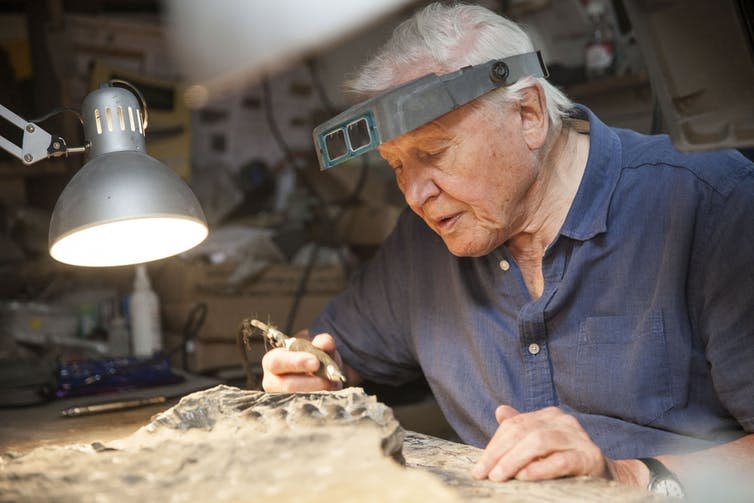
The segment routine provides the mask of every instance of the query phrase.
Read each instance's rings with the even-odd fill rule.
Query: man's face
[[[535,152],[529,149],[522,134],[520,118],[514,105],[508,105],[499,120],[491,118],[478,107],[467,105],[417,129],[383,144],[378,149],[380,154],[393,168],[398,185],[411,209],[425,221],[444,241],[450,252],[457,256],[482,256],[500,246],[523,228],[527,220],[527,195],[537,177],[539,163]]]

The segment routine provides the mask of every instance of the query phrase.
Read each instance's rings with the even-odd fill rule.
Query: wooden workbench
[[[169,386],[160,386],[112,394],[54,400],[40,405],[10,408],[0,408],[0,453],[11,451],[24,452],[39,446],[64,445],[76,443],[90,443],[94,441],[107,441],[127,436],[148,422],[152,416],[176,404],[181,396],[220,384],[217,380],[191,374],[185,374],[185,380],[181,383]],[[167,397],[164,403],[136,408],[113,413],[88,415],[69,418],[61,416],[61,411],[72,407],[89,405],[103,402],[156,397]]]

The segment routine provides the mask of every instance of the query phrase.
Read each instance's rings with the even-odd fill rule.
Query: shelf
[[[596,95],[618,93],[633,89],[648,87],[650,83],[646,74],[643,73],[639,74],[630,74],[618,76],[610,76],[592,80],[581,83],[564,88],[566,95],[575,100]]]

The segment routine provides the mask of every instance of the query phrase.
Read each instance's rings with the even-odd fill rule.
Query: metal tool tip
[[[328,365],[327,370],[327,375],[329,380],[334,381],[340,381],[345,384],[347,378],[341,373],[339,369],[336,368],[332,365]]]

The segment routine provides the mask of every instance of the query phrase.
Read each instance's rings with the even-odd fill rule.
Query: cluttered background
[[[340,82],[385,40],[397,22],[428,2],[403,1],[371,20],[367,26],[286,60],[191,107],[189,71],[177,53],[187,46],[173,35],[163,2],[143,0],[49,1],[5,1],[0,6],[0,102],[26,119],[38,118],[58,107],[77,107],[87,93],[111,77],[126,80],[141,90],[151,110],[146,149],[187,181],[201,203],[211,229],[208,239],[190,252],[137,267],[79,268],[57,263],[47,255],[49,215],[60,192],[82,163],[76,158],[60,158],[26,166],[0,152],[0,408],[172,383],[188,373],[234,384],[247,382],[236,338],[240,320],[253,317],[271,322],[290,335],[308,326],[328,301],[346,286],[349,276],[369,259],[392,228],[404,204],[388,168],[377,155],[367,155],[335,170],[319,171],[311,139],[312,128],[347,107],[349,98],[340,91]],[[477,2],[525,24],[549,66],[551,80],[576,101],[591,107],[607,124],[648,133],[664,131],[643,56],[621,0],[491,0]],[[424,383],[418,382],[396,390],[367,383],[388,405],[430,404],[408,428],[452,438]],[[134,299],[145,292],[157,306],[159,331],[152,335],[155,353],[139,355],[134,346]],[[42,120],[41,125],[74,141],[82,135],[74,116],[63,112]],[[259,379],[264,343],[260,338],[248,356]],[[244,53],[251,48],[230,46],[222,53]],[[213,37],[197,26],[195,39]]]

